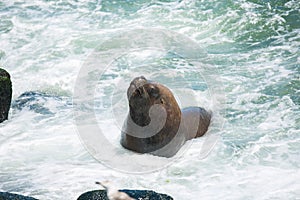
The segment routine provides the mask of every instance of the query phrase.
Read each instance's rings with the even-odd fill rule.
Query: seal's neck
[[[130,116],[133,122],[138,125],[144,127],[142,126],[146,126],[150,124],[151,119],[149,115],[149,109],[147,108],[131,109],[130,107]]]

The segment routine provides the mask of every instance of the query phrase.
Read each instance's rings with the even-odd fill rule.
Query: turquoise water
[[[59,0],[11,1],[5,0],[0,2],[0,65],[11,73],[13,85],[13,98],[15,102],[21,94],[27,91],[38,91],[48,94],[43,97],[34,99],[19,110],[16,105],[11,108],[9,120],[0,125],[0,190],[24,194],[43,199],[75,199],[83,192],[97,188],[94,181],[111,180],[120,188],[152,189],[161,192],[167,193],[177,199],[299,199],[300,159],[300,62],[299,58],[300,30],[299,1],[213,1],[178,0],[156,1],[139,0],[135,1],[91,1]],[[196,64],[173,52],[166,52],[169,43],[152,42],[160,48],[149,49],[120,47],[112,42],[107,45],[105,52],[110,53],[114,45],[120,48],[120,56],[112,60],[101,76],[89,77],[91,81],[98,80],[97,84],[91,91],[95,93],[95,114],[99,125],[112,144],[118,148],[119,126],[126,115],[126,101],[124,91],[132,77],[141,74],[161,82],[170,87],[182,106],[196,104],[211,109],[215,114],[214,122],[209,133],[219,138],[211,152],[204,158],[199,156],[199,149],[205,142],[205,138],[196,139],[193,143],[187,143],[181,157],[169,165],[153,172],[140,174],[122,173],[105,162],[96,161],[82,143],[74,118],[74,112],[72,103],[78,77],[90,58],[105,41],[113,41],[118,34],[137,29],[150,30],[167,30],[190,39],[189,43],[179,39],[178,49],[184,49],[188,55],[194,53],[188,46],[198,44],[201,50]],[[136,47],[143,46],[143,35],[137,30],[132,36],[127,38],[128,42],[141,37]],[[157,160],[148,155],[148,160]]]

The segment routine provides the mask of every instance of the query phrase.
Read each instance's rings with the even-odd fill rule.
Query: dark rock
[[[30,110],[37,112],[35,113],[46,114],[54,114],[45,106],[45,102],[46,104],[48,100],[49,99],[53,97],[49,95],[41,92],[34,91],[30,91],[22,94],[13,102],[12,107],[15,109],[21,110],[26,107]]]
[[[30,197],[20,195],[6,192],[0,192],[0,200],[37,200],[37,199]]]
[[[108,198],[105,190],[94,190],[96,191],[91,191],[84,193],[82,195],[81,194],[77,200],[109,200]]]
[[[173,200],[173,198],[165,194],[156,193],[156,192],[148,190],[129,190],[125,189],[123,190],[119,190],[119,191],[127,193],[129,196],[138,200]],[[96,190],[94,191],[90,191],[85,193],[81,195],[80,196],[77,200],[109,200],[108,198],[105,190]]]
[[[136,199],[149,200],[147,199],[159,200],[173,200],[173,198],[165,194],[156,193],[156,192],[149,190],[119,190],[126,193],[130,196]]]
[[[8,113],[10,108],[12,96],[12,84],[11,82],[9,73],[5,70],[1,68],[0,69],[0,123],[8,119]]]
[[[34,91],[28,91],[20,95],[17,99],[12,102],[12,108],[16,110],[20,110],[27,109],[31,111],[33,111],[42,115],[52,116],[55,115],[58,110],[61,110],[66,108],[70,108],[72,105],[72,103],[69,98],[45,93],[44,92]],[[49,102],[51,102],[51,110],[49,107]]]

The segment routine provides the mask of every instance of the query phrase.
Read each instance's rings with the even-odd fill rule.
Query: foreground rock
[[[129,196],[138,200],[140,199],[143,200],[173,200],[173,198],[165,194],[156,193],[156,192],[148,190],[119,190],[119,191],[127,193]],[[90,191],[85,193],[80,196],[77,200],[109,200],[107,197],[106,191],[104,190],[96,190],[94,191]]]
[[[12,96],[12,84],[11,82],[9,73],[5,70],[1,68],[0,69],[0,123],[8,119],[8,113],[10,108]]]
[[[0,192],[0,200],[37,200],[37,199],[30,197],[20,195],[6,192]]]

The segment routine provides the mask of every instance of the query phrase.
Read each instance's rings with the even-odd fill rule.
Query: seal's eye
[[[162,97],[160,100],[161,104],[165,104],[165,101]]]
[[[159,94],[159,89],[157,87],[151,86],[150,87],[148,90],[148,93],[149,95],[154,97],[157,98],[158,98]]]

